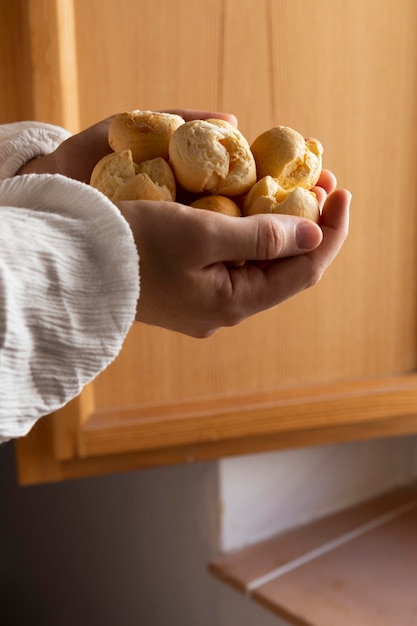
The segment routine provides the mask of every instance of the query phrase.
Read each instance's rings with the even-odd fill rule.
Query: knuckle
[[[206,339],[210,337],[216,333],[219,329],[219,327],[212,325],[202,328],[200,328],[194,331],[191,334],[194,339],[199,339],[201,340]]]
[[[278,257],[284,248],[285,240],[283,231],[275,220],[264,220],[259,225],[257,235],[257,248],[258,258],[271,259]]]
[[[225,316],[223,324],[224,327],[231,327],[236,326],[241,322],[243,318],[242,314],[239,310],[238,308],[231,307]]]
[[[212,313],[211,318],[214,320],[217,327],[230,327],[235,326],[241,322],[244,317],[243,311],[244,307],[242,307],[232,281],[229,283],[224,283],[218,286],[213,296],[212,307]]]
[[[326,268],[324,266],[311,264],[310,270],[307,279],[307,288],[311,288],[318,284],[321,280],[324,274]]]

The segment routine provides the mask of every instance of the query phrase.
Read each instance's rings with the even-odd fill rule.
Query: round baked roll
[[[197,199],[191,203],[191,207],[208,210],[221,213],[233,217],[241,217],[242,215],[240,208],[231,198],[219,195],[208,195]]]
[[[258,181],[251,189],[245,199],[243,210],[244,215],[251,215],[261,213],[272,213],[293,215],[307,218],[318,223],[320,216],[320,211],[318,202],[314,193],[306,189],[299,187],[289,190],[283,189],[277,180],[269,176],[266,176]]]
[[[250,147],[256,162],[258,180],[268,175],[275,178],[283,189],[291,189],[297,187],[302,187],[306,189],[312,189],[316,184],[321,174],[323,147],[316,139],[305,140],[301,134],[291,128],[284,126],[276,126],[264,132],[255,139]]]
[[[112,201],[127,200],[162,200],[171,201],[175,200],[176,190],[175,177],[169,165],[163,158],[159,157],[137,164],[133,162],[131,150],[125,150],[121,152],[112,152],[101,159],[94,168],[90,180],[90,184],[102,192]]]
[[[256,165],[248,143],[240,131],[227,121],[216,119],[193,120],[180,125],[173,134],[169,143],[169,160],[177,180],[182,187],[188,191],[195,193],[201,193],[208,192],[215,195],[234,196],[245,194],[256,181]]]
[[[174,201],[176,198],[176,182],[174,174],[171,167],[165,159],[161,157],[157,157],[152,159],[144,161],[138,164],[135,164],[135,169],[138,175],[139,174],[147,175],[153,182],[162,187],[166,187],[169,192],[170,198],[168,199]]]
[[[132,158],[131,150],[125,150],[117,153],[112,152],[105,156],[97,162],[91,174],[90,181],[90,185],[94,187],[100,191],[110,199],[112,199],[115,192],[118,187],[134,177],[136,175],[135,164]]]
[[[168,147],[170,139],[175,130],[186,121],[180,116],[175,114],[148,111],[135,110],[128,112],[124,112],[115,116],[110,125],[108,133],[109,146],[116,152],[123,151],[127,149],[131,150],[134,162],[138,163],[158,157],[168,159]]]

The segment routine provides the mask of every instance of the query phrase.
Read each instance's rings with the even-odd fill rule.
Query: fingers
[[[221,327],[234,325],[250,316],[280,303],[317,282],[339,251],[347,235],[350,193],[340,190],[332,193],[325,202],[320,227],[311,221],[291,216],[259,215],[238,219],[169,202],[130,202],[118,203],[119,208],[132,227],[141,258],[141,293],[137,319],[197,337],[207,337]],[[249,263],[235,269],[228,268],[225,262],[239,259],[270,260],[268,264]]]
[[[335,190],[337,185],[337,180],[334,174],[331,171],[323,169],[321,173],[319,179],[317,183],[317,187],[324,189],[327,194],[329,194]]]
[[[250,261],[266,261],[301,254],[314,249],[321,244],[323,236],[321,228],[316,224],[309,220],[287,215],[260,214],[238,219],[218,214],[202,214],[201,219],[212,219],[212,229],[216,230],[211,238],[210,247],[208,251],[207,264],[242,259]]]
[[[301,290],[314,285],[320,280],[326,270],[336,257],[340,250],[348,234],[349,222],[349,211],[351,196],[347,190],[337,190],[330,195],[326,201],[321,218],[321,226],[323,233],[323,241],[315,250],[294,259],[288,259],[284,280],[293,285],[293,292],[296,293]],[[278,270],[271,265],[271,274]],[[279,272],[283,270],[281,265]]]
[[[154,241],[164,249],[166,241],[170,241],[171,248],[175,247],[177,256],[182,258],[184,263],[196,268],[205,268],[217,263],[222,263],[242,259],[250,261],[263,261],[303,254],[320,246],[323,236],[323,231],[318,225],[309,220],[287,215],[260,214],[241,218],[230,217],[219,213],[194,208],[176,203],[142,201],[138,203],[118,203],[119,208],[127,205],[136,212],[135,223],[139,224],[142,233],[149,228]]]
[[[349,191],[340,188],[329,195],[324,206],[320,221],[320,225],[323,231],[323,236],[326,244],[321,251],[317,250],[310,254],[314,263],[321,263],[325,270],[338,253],[344,242],[348,234],[349,226],[349,214],[351,199],[351,195]]]
[[[160,111],[179,115],[185,119],[185,121],[189,121],[197,119],[208,119],[213,118],[222,119],[229,122],[236,127],[238,126],[238,121],[235,115],[227,113],[221,112],[209,111],[205,111],[189,109],[172,109],[168,110]]]
[[[233,325],[248,316],[274,306],[295,295],[301,291],[316,284],[321,278],[328,267],[338,254],[348,234],[349,220],[349,211],[351,196],[347,190],[338,190],[329,196],[325,204],[322,218],[323,242],[312,251],[302,255],[278,259],[267,265],[264,269],[254,266],[246,266],[229,272],[233,297],[233,311],[229,311]]]
[[[322,210],[327,197],[331,193],[336,189],[337,184],[337,180],[335,176],[331,171],[327,170],[322,170],[321,174],[316,186],[312,190],[315,194],[317,198],[319,204],[320,210]]]
[[[315,195],[319,205],[320,211],[322,211],[325,202],[328,194],[327,193],[322,187],[318,186],[317,186],[315,187],[314,187],[312,191],[313,191]]]

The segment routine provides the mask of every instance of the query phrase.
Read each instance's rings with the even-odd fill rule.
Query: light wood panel
[[[33,102],[32,97],[32,83],[29,60],[29,46],[28,25],[26,13],[26,3],[22,0],[3,0],[0,4],[0,123],[8,123],[26,119],[31,116]]]
[[[411,2],[388,41],[397,55],[391,59],[386,49],[388,24],[393,15],[393,4],[372,2],[352,8],[351,3],[336,2],[331,10],[323,3],[294,2],[289,10],[286,2],[246,2],[209,3],[166,2],[163,11],[144,3],[141,11],[117,11],[117,17],[105,12],[95,37],[112,21],[112,46],[107,50],[106,79],[117,107],[123,93],[131,106],[165,107],[169,100],[176,106],[209,106],[236,111],[247,134],[253,135],[274,123],[283,122],[324,139],[328,162],[354,194],[352,232],[348,245],[317,289],[240,326],[203,342],[177,336],[159,329],[133,328],[119,361],[97,382],[97,408],[227,393],[237,393],[392,374],[415,369],[415,283],[415,190],[405,183],[417,168],[408,126],[416,121],[409,104],[402,110],[409,122],[396,125],[396,132],[389,135],[385,124],[409,93],[408,101],[415,101],[415,70],[416,46],[409,24],[415,13]],[[137,59],[147,58],[146,68],[131,62],[117,73],[114,67],[121,54],[118,33],[141,28],[141,24],[149,25],[135,53]],[[160,61],[168,57],[182,61],[183,74]],[[107,99],[101,82],[94,82],[95,102]],[[386,202],[386,182],[394,176],[397,184]],[[201,75],[211,83],[210,98],[204,92]],[[385,114],[380,114],[382,92],[389,101]],[[127,58],[136,58],[131,42],[124,47]],[[124,71],[132,72],[133,80],[121,86]],[[172,24],[182,23],[178,36],[172,36]],[[211,64],[215,50],[222,67]],[[207,43],[208,32],[220,36]],[[171,40],[164,56],[164,40]],[[81,92],[91,98],[91,87]],[[200,22],[194,20],[197,3]],[[197,40],[207,41],[202,48]],[[160,96],[161,81],[165,94]],[[85,100],[85,110],[92,106]],[[173,369],[173,361],[181,365]]]
[[[353,624],[363,626],[396,626],[400,624],[415,625],[415,589],[417,545],[417,493],[414,485],[384,495],[231,554],[222,556],[211,564],[212,572],[248,595],[293,626],[349,626]]]
[[[74,0],[76,22],[79,65],[80,106],[82,123],[87,124],[118,111],[138,108],[154,110],[161,108],[186,106],[205,109],[218,108],[221,100],[221,74],[222,56],[223,0],[217,0],[165,0],[158,2],[151,0],[121,0],[116,3],[111,0]]]
[[[39,0],[35,2],[27,1],[27,17],[29,25],[29,32],[33,106],[32,119],[44,121],[63,126],[72,132],[80,131],[78,81],[77,72],[78,68],[75,35],[74,9],[72,0]]]
[[[214,439],[218,442],[245,438],[250,451],[250,438],[300,432],[312,432],[316,429],[349,426],[353,429],[357,423],[371,425],[387,418],[395,419],[409,417],[415,421],[414,428],[410,428],[410,432],[417,432],[417,375],[380,380],[297,388],[288,391],[264,392],[248,395],[208,396],[186,402],[170,402],[138,406],[124,407],[114,410],[96,410],[80,428],[77,452],[80,457],[100,456],[123,452],[141,451],[159,448],[173,448],[186,445],[197,445]]]
[[[206,340],[195,340],[157,328],[134,325],[118,358],[94,383],[92,395],[73,403],[51,421],[56,459],[66,461],[90,454],[113,456],[140,446],[147,406],[157,407],[162,446],[190,446],[192,441],[172,438],[171,413],[183,408],[186,427],[207,434],[193,444],[204,447],[216,439],[221,450],[228,438],[203,421],[201,430],[189,418],[190,407],[199,407],[192,418],[197,424],[206,403],[215,408],[210,416],[222,415],[222,428],[231,441],[244,440],[243,452],[251,449],[248,432],[239,432],[239,424],[253,424],[252,436],[267,445],[266,431],[258,432],[255,425],[269,423],[275,444],[281,408],[287,393],[298,393],[300,416],[309,400],[306,390],[316,387],[326,395],[341,384],[383,388],[394,377],[399,383],[393,394],[398,400],[397,415],[412,420],[412,401],[402,414],[403,378],[416,371],[417,292],[417,189],[414,182],[417,165],[417,41],[415,37],[417,6],[412,0],[403,0],[400,11],[393,0],[358,2],[317,0],[313,2],[276,0],[120,0],[116,4],[112,0],[44,0],[27,4],[25,16],[30,26],[33,110],[35,118],[81,128],[121,109],[184,107],[232,111],[238,115],[241,129],[249,140],[276,123],[287,124],[324,142],[326,164],[353,193],[351,234],[341,254],[317,287],[280,306]],[[334,438],[345,423],[356,424],[358,436],[364,436],[361,421],[369,425],[369,404],[375,396],[371,393],[353,407],[355,413],[344,423],[345,408],[342,403],[336,416],[324,408],[325,426],[317,404],[315,417],[307,424],[293,419],[300,429],[328,428],[334,420]],[[376,404],[380,423],[392,418],[392,435],[402,430],[393,413]],[[276,413],[263,412],[262,397],[276,398]],[[235,421],[223,410],[225,397],[236,403]],[[259,410],[254,412],[243,398],[257,398]],[[136,420],[138,425],[133,438],[125,433]],[[130,427],[119,438],[111,438],[123,430],[127,414]],[[107,422],[101,437],[99,428],[104,414]],[[367,430],[369,437],[376,434],[375,424]]]
[[[54,416],[49,416],[40,421],[27,437],[20,439],[17,446],[18,476],[20,485],[28,485],[46,482],[54,482],[91,476],[138,470],[146,468],[184,463],[193,463],[238,455],[326,444],[405,435],[416,432],[416,417],[407,415],[372,420],[368,422],[359,421],[353,424],[337,425],[329,424],[311,429],[297,429],[289,432],[267,433],[255,436],[243,437],[239,434],[235,439],[218,439],[214,433],[204,442],[155,448],[109,455],[82,457],[77,454],[69,458],[61,460],[56,453],[54,425]],[[74,449],[77,443],[75,439]]]

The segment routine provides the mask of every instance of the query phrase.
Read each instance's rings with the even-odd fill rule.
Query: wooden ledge
[[[77,398],[55,413],[39,421],[28,435],[16,442],[19,483],[25,485],[142,469],[150,467],[202,461],[246,454],[351,441],[408,435],[417,432],[417,372],[408,375],[342,382],[285,389],[178,399],[165,402],[114,407],[100,407],[93,383]]]
[[[209,565],[212,573],[251,597],[291,624],[298,626],[392,626],[417,624],[416,582],[417,578],[417,487],[413,485],[389,493],[320,520],[227,555],[221,556]]]
[[[337,429],[350,427],[352,432],[367,426],[371,437],[379,436],[377,432],[386,434],[386,424],[390,424],[391,434],[401,434],[401,420],[406,419],[408,433],[417,432],[417,373],[380,379],[351,381],[282,390],[273,390],[246,394],[193,398],[154,404],[95,409],[92,400],[87,399],[91,414],[83,417],[78,431],[77,454],[80,458],[95,457],[163,448],[174,448],[215,442],[220,443],[238,439],[243,442],[247,454],[250,450],[250,443],[255,437],[288,436],[292,434],[296,440],[299,434],[309,432],[313,437],[316,431],[324,429],[334,429],[333,441],[337,441]]]

